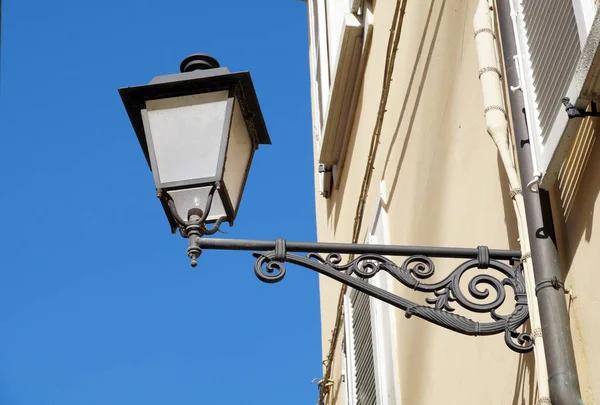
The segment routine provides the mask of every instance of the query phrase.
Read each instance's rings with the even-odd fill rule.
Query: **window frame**
[[[378,405],[401,405],[398,363],[397,332],[397,323],[393,307],[373,297],[369,297],[370,316],[373,345],[373,358],[376,387],[376,397]],[[345,338],[344,367],[346,379],[346,393],[348,405],[356,405],[358,396],[356,389],[355,380],[356,367],[354,351],[354,334],[352,322],[353,310],[350,300],[351,287],[349,287],[344,297],[344,328]],[[380,193],[372,212],[370,223],[365,239],[365,243],[376,244],[390,244],[388,215],[385,209],[385,185],[383,180],[380,184]],[[380,272],[368,281],[372,284],[390,292],[393,288],[393,278],[385,272]]]
[[[399,377],[398,372],[397,323],[393,307],[371,296],[370,301],[373,338],[375,372],[376,376],[378,405],[401,405]],[[367,234],[366,242],[370,244],[390,244],[389,227],[389,217],[384,205],[387,200],[385,183],[381,181],[379,187],[379,197],[375,203],[371,217],[370,225]],[[372,285],[387,291],[392,291],[394,287],[393,277],[383,270],[370,279]]]

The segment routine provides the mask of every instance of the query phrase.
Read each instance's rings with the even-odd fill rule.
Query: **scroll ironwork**
[[[418,254],[410,256],[399,265],[384,256],[376,254],[363,254],[346,264],[342,264],[342,256],[338,253],[330,253],[324,257],[315,253],[309,253],[305,256],[285,252],[285,243],[277,240],[274,250],[253,253],[257,259],[254,268],[256,276],[263,282],[274,283],[281,281],[286,274],[285,263],[291,263],[317,272],[385,302],[404,311],[407,318],[415,316],[440,326],[465,335],[476,336],[503,334],[505,341],[509,348],[518,353],[526,353],[533,349],[533,341],[530,334],[517,331],[527,320],[529,315],[522,268],[519,264],[513,267],[498,260],[490,260],[487,247],[479,247],[477,258],[465,260],[440,282],[425,282],[435,274],[435,265],[431,257]],[[383,271],[405,286],[417,291],[432,294],[424,300],[430,305],[421,305],[371,284],[368,280]],[[458,314],[454,313],[456,305],[474,313],[489,313],[491,320],[486,322],[479,322]],[[508,314],[500,314],[498,310],[506,300],[505,287],[509,287],[514,293],[514,310]],[[470,279],[465,288],[461,281],[466,272],[473,269],[490,269],[500,277],[493,276],[488,272],[481,272]],[[489,299],[492,290],[494,295]]]

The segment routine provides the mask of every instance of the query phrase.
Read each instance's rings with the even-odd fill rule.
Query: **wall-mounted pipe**
[[[540,319],[535,294],[535,283],[533,263],[529,253],[530,249],[524,202],[522,191],[509,138],[509,124],[504,99],[500,68],[497,55],[496,35],[490,11],[493,7],[489,0],[480,0],[473,21],[479,68],[479,76],[483,95],[485,119],[488,133],[496,145],[507,175],[509,182],[510,191],[516,216],[520,243],[523,254],[522,262],[524,269],[525,282],[530,311],[530,321],[533,332],[534,346],[534,352],[536,367],[535,371],[538,388],[538,403],[549,403],[550,397],[546,367],[544,341],[541,331]]]
[[[584,405],[579,390],[579,384],[564,290],[560,288],[562,280],[557,248],[553,237],[554,231],[548,194],[541,189],[538,195],[527,189],[526,185],[532,180],[534,172],[532,161],[531,149],[524,112],[525,106],[522,92],[510,92],[511,113],[524,198],[532,257],[535,264],[536,291],[546,351],[547,368],[549,377],[550,398],[554,405]],[[516,86],[519,80],[513,56],[517,54],[517,49],[508,0],[498,0],[497,5],[507,84]]]

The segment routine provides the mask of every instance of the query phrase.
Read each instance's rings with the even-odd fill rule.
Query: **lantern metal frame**
[[[227,147],[229,140],[229,132],[233,116],[233,109],[237,101],[247,126],[252,145],[252,150],[245,172],[240,195],[243,193],[252,160],[258,145],[271,143],[249,71],[232,73],[226,68],[219,66],[215,59],[197,53],[185,59],[181,65],[181,73],[154,77],[148,85],[120,88],[119,92],[147,162],[152,171],[159,196],[173,233],[178,229],[178,223],[167,203],[169,191],[201,187],[210,187],[219,184],[217,191],[223,203],[226,214],[223,218],[206,219],[206,224],[227,221],[232,224],[237,214],[241,197],[235,206],[231,202],[225,185],[221,181],[225,167]],[[215,177],[197,178],[174,182],[161,182],[157,168],[157,163],[152,142],[150,126],[147,120],[146,101],[224,91],[229,91],[227,102],[226,115]],[[210,58],[202,70],[185,71],[186,68],[194,68],[193,64],[204,58]]]

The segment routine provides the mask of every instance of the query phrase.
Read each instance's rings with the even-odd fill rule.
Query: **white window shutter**
[[[377,405],[375,370],[373,348],[373,339],[371,323],[371,318],[370,297],[367,295],[356,290],[352,289],[349,294],[349,300],[351,307],[351,324],[353,339],[354,376],[353,374],[356,403],[356,405]]]
[[[346,373],[348,405],[401,405],[400,390],[397,372],[396,322],[391,306],[356,290],[349,288],[344,300]],[[380,185],[380,194],[381,198],[374,208],[372,219],[366,239],[366,243],[385,244],[389,243],[387,232],[387,214],[382,205],[386,198],[385,186],[382,181]],[[383,271],[368,280],[372,284],[387,291],[392,289],[391,277]]]
[[[571,3],[564,0],[524,0],[523,5],[523,15],[525,28],[530,56],[532,80],[535,91],[535,102],[537,106],[539,125],[543,133],[550,130],[559,112],[564,109],[561,102],[566,93],[573,76],[577,62],[581,53],[577,24]]]
[[[568,97],[577,108],[585,109],[590,101],[588,88],[593,85],[600,70],[596,61],[598,45],[597,35],[591,35],[592,31],[600,32],[600,19],[596,18],[598,11],[596,0],[511,0],[511,4],[517,15],[515,28],[519,51],[521,86],[525,96],[533,158],[537,171],[540,187],[548,189],[554,182],[581,123],[581,119],[569,119],[562,103],[563,97]]]

